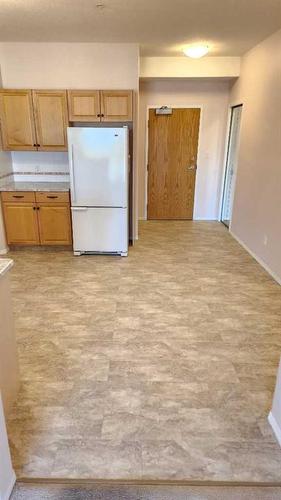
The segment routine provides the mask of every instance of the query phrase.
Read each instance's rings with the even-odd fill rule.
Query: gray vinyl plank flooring
[[[18,477],[129,479],[169,479],[267,481],[281,480],[281,452],[267,420],[271,405],[281,346],[281,288],[231,236],[224,226],[216,222],[168,221],[150,221],[141,223],[139,240],[129,252],[128,258],[105,256],[88,256],[74,257],[71,252],[52,248],[14,250],[9,256],[16,261],[11,273],[21,378],[21,385],[18,400],[8,420],[8,429],[14,466]]]

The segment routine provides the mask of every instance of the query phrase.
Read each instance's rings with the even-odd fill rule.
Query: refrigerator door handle
[[[71,146],[69,157],[70,175],[71,184],[72,188],[72,201],[74,202],[76,201],[75,184],[74,165],[73,166],[74,161],[74,157],[73,144]]]

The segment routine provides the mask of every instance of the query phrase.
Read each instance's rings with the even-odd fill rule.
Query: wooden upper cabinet
[[[38,150],[43,151],[67,151],[67,136],[66,131],[68,123],[67,100],[66,91],[36,90],[32,91],[34,110],[36,130]]]
[[[128,90],[8,90],[2,89],[0,93],[0,120],[3,149],[12,151],[21,150],[60,151],[67,151],[67,127],[69,122],[127,122],[133,120],[133,91]]]
[[[68,90],[68,101],[69,117],[69,121],[76,122],[100,122],[100,92],[97,90]]]
[[[133,118],[133,92],[129,91],[115,90],[111,91],[86,90],[68,90],[69,121],[75,122],[114,122],[131,121]]]
[[[133,118],[133,91],[107,91],[101,90],[101,111],[102,121],[109,122],[131,121]]]
[[[29,90],[2,90],[0,93],[0,110],[3,150],[10,150],[14,151],[19,150],[37,150],[32,101],[32,92]]]

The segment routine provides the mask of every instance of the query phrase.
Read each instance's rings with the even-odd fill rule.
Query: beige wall
[[[12,173],[12,165],[11,154],[7,152],[0,151],[0,183],[5,183],[3,182],[7,181],[7,177],[1,177],[11,173]],[[6,253],[7,251],[7,247],[4,228],[3,221],[3,217],[1,203],[0,201],[0,255]]]
[[[138,44],[80,43],[20,43],[8,42],[0,44],[0,59],[3,87],[22,88],[63,88],[130,89],[138,90],[139,66]]]
[[[7,246],[5,234],[3,218],[2,207],[0,202],[0,255],[6,254],[7,252]]]
[[[240,79],[234,84],[231,93],[231,105],[243,103],[239,156],[232,218],[231,231],[271,272],[281,283],[281,29],[245,55],[242,62]]]
[[[7,177],[2,177],[7,174],[11,174],[13,170],[12,167],[11,153],[0,151],[0,183],[4,183],[8,180]],[[3,221],[3,217],[1,203],[0,201],[0,255],[6,253],[7,251],[7,247],[4,228]]]
[[[0,395],[0,500],[8,500],[14,485],[16,478],[12,465],[7,433],[5,421],[2,404],[1,397],[1,392]]]
[[[238,77],[240,72],[240,57],[204,57],[201,59],[191,59],[193,58],[183,57],[142,57],[140,61],[140,74],[141,78],[209,78],[213,77],[220,78]]]
[[[166,105],[182,107],[202,106],[198,156],[198,167],[196,181],[194,215],[195,219],[210,220],[217,219],[219,215],[219,208],[225,147],[229,94],[229,82],[216,80],[212,81],[194,80],[153,80],[142,82],[140,86],[139,143],[139,177],[138,181],[139,187],[139,218],[145,218],[146,192],[146,145],[147,107],[155,105]]]
[[[10,279],[9,275],[10,271],[6,271],[4,274],[0,274],[0,387],[4,409],[6,414],[8,413],[16,398],[18,390],[19,379],[17,353],[12,306],[12,300],[10,288]]]
[[[1,129],[0,131],[0,183],[5,182],[6,174],[11,174],[13,169],[12,164],[11,153],[1,151],[2,146],[1,135]],[[0,201],[0,255],[7,252],[7,248],[4,228],[3,221],[3,217],[1,205]],[[2,83],[1,70],[0,73],[0,87],[2,87]]]

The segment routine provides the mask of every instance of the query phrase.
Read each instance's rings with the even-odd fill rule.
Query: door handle
[[[69,159],[70,173],[70,177],[72,188],[72,201],[75,202],[76,200],[75,180],[74,167],[74,151],[73,144],[71,144],[71,147],[69,153]]]
[[[192,171],[196,171],[197,170],[197,166],[198,165],[194,164],[189,166],[188,165],[187,170]]]

